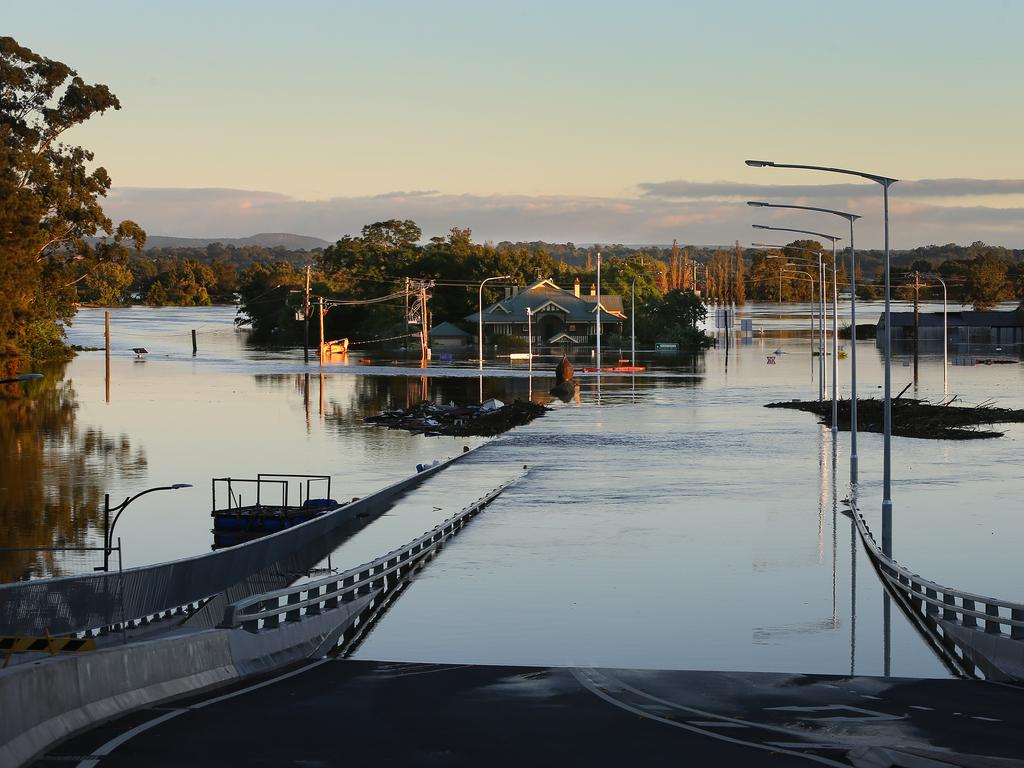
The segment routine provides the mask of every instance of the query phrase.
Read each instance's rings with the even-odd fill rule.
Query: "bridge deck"
[[[330,660],[265,681],[247,684],[129,715],[65,743],[37,762],[39,766],[66,764],[77,755],[89,766],[219,766],[233,764],[298,765],[667,765],[886,765],[862,762],[888,748],[942,759],[925,765],[988,765],[965,757],[1019,758],[1024,722],[1021,690],[975,681],[734,673],[440,665]],[[111,741],[135,729],[135,734],[110,751]]]

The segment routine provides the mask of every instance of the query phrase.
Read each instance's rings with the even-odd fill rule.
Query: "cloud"
[[[199,237],[241,237],[260,232],[290,232],[334,240],[345,234],[357,234],[364,224],[389,218],[414,219],[427,237],[446,234],[453,226],[472,228],[476,240],[543,240],[551,242],[650,243],[720,244],[757,239],[750,227],[753,222],[846,234],[846,224],[828,215],[750,208],[743,204],[748,198],[800,202],[802,190],[810,202],[854,210],[865,217],[857,224],[857,245],[872,248],[881,246],[881,196],[874,185],[783,186],[674,181],[640,185],[640,196],[605,197],[573,195],[448,194],[437,191],[399,191],[376,195],[301,200],[273,192],[221,189],[116,188],[104,206],[114,219],[132,218],[152,234]],[[1002,180],[949,179],[908,182],[891,200],[893,246],[901,249],[932,243],[984,241],[1016,248],[1024,246],[1024,208],[948,204],[947,195],[1013,195],[1024,191],[1024,181]]]
[[[683,180],[646,182],[636,185],[642,197],[678,200],[696,200],[803,199],[872,198],[878,196],[878,187],[872,183],[843,183],[812,185],[806,184],[749,184],[725,181],[713,182],[695,182]],[[968,197],[1018,195],[1024,194],[1024,180],[1016,179],[989,180],[964,178],[902,180],[892,187],[892,194],[904,198],[963,198]]]

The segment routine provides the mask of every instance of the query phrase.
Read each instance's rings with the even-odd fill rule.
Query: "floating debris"
[[[989,429],[978,429],[982,425],[987,426],[998,423],[1024,423],[1024,410],[998,408],[986,403],[977,406],[953,405],[955,397],[943,403],[931,403],[917,399],[897,397],[892,400],[892,435],[925,439],[944,439],[965,440],[1001,437],[1005,433]],[[857,400],[858,431],[882,433],[883,429],[883,400],[871,398]],[[821,424],[831,424],[831,400],[795,401],[769,403],[764,407],[793,409],[818,414]],[[848,432],[851,424],[850,400],[839,400],[837,404],[838,427]]]
[[[509,405],[499,400],[492,399],[480,404],[458,405],[453,402],[448,404],[435,404],[425,401],[416,404],[407,409],[388,410],[379,415],[364,418],[364,422],[431,436],[493,436],[527,423],[551,410],[533,402],[517,400]]]

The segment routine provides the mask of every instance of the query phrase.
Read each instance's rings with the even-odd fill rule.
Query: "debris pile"
[[[998,408],[986,403],[976,406],[954,405],[955,397],[947,402],[936,404],[917,399],[896,397],[892,401],[892,435],[926,439],[948,439],[963,440],[1001,437],[1005,433],[989,429],[978,429],[981,425],[989,426],[996,423],[1024,423],[1024,410]],[[871,398],[857,400],[858,431],[883,432],[883,400]],[[769,403],[765,407],[801,410],[819,415],[821,424],[831,424],[831,400],[795,401]],[[837,404],[838,427],[847,432],[851,426],[850,400],[839,400]]]
[[[517,400],[509,405],[493,398],[480,404],[458,405],[453,402],[446,405],[422,401],[406,409],[388,410],[379,415],[364,418],[364,422],[431,436],[493,436],[527,423],[540,416],[549,409],[533,402]]]

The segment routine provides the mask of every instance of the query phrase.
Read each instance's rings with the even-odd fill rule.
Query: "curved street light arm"
[[[828,240],[834,244],[844,238],[831,235],[814,231],[800,229],[776,227],[767,225],[753,224],[752,227],[758,229],[806,234],[824,238]]]
[[[845,218],[852,222],[862,217],[859,215],[837,210],[811,206],[807,206],[791,204],[775,204],[767,202],[757,201],[748,201],[747,206],[755,207],[802,210],[832,214]]]
[[[887,187],[900,180],[871,173],[847,169],[823,166],[799,164],[777,163],[773,161],[761,160],[746,160],[745,165],[752,167],[767,167],[809,170],[830,172],[856,176],[870,180]]]

